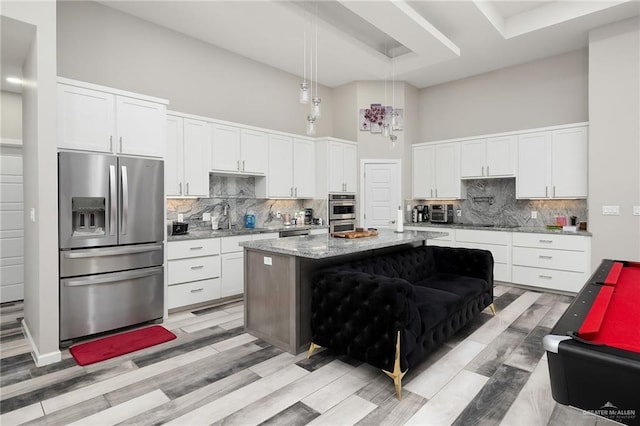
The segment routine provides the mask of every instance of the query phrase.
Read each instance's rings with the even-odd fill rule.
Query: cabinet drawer
[[[218,278],[204,280],[172,285],[168,286],[168,308],[171,309],[183,306],[206,302],[212,300],[220,298],[220,279]]]
[[[173,260],[168,262],[168,281],[169,285],[185,282],[201,280],[220,276],[220,255],[210,256]]]
[[[240,236],[225,237],[221,238],[221,252],[224,253],[240,252],[243,251],[243,247],[239,246],[240,242],[248,241],[252,240],[251,235],[238,235]]]
[[[278,239],[279,237],[279,233],[265,233],[261,234],[253,234],[251,239],[254,241],[270,239]]]
[[[587,278],[586,274],[577,272],[563,271],[539,268],[533,268],[522,266],[513,266],[512,271],[512,282],[518,284],[570,292],[578,292],[583,286]]]
[[[494,280],[499,281],[507,282],[511,282],[511,271],[509,265],[502,263],[494,263]]]
[[[586,268],[586,256],[584,252],[557,250],[551,250],[517,247],[513,247],[512,256],[512,261],[513,265],[517,265],[541,268],[581,272],[585,272]]]
[[[198,256],[206,256],[215,255],[220,253],[220,241],[216,238],[211,239],[204,239],[168,242],[168,253],[167,255],[169,260],[186,258]]]
[[[501,245],[508,245],[511,233],[510,232],[496,231],[469,230],[467,229],[458,229],[456,232],[456,242],[462,242],[479,243]]]
[[[579,251],[585,251],[587,246],[586,241],[586,237],[582,236],[559,235],[547,234],[534,234],[513,232],[513,246],[540,248],[548,248],[568,250]]]
[[[487,244],[482,244],[465,242],[461,242],[457,241],[455,246],[457,247],[486,250],[490,251],[492,253],[495,263],[501,263],[505,264],[508,263],[508,247],[506,246]]]

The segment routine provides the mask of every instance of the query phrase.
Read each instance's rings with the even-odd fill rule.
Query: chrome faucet
[[[228,222],[228,229],[231,230],[232,228],[230,212],[231,208],[229,204],[230,203],[226,203],[223,208],[223,215],[226,216],[227,216]]]

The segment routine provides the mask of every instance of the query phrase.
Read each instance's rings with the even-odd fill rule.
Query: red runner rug
[[[177,336],[160,325],[155,325],[150,327],[135,330],[72,346],[69,350],[76,361],[80,366],[84,366],[122,355],[172,340]]]

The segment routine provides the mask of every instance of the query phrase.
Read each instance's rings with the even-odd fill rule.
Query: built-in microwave
[[[351,219],[347,220],[338,220],[330,221],[329,230],[330,233],[345,232],[350,232],[356,230],[356,221]]]
[[[329,221],[340,220],[356,220],[356,202],[354,194],[329,194]]]

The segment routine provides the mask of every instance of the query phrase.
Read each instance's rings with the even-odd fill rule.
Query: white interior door
[[[23,199],[22,149],[17,147],[1,147],[0,152],[0,274],[2,278],[0,284],[0,303],[24,299],[24,249],[23,240],[24,236]]]
[[[400,163],[395,161],[391,162],[368,162],[364,159],[364,199],[362,204],[364,209],[363,224],[364,228],[386,228],[395,227],[391,222],[396,220],[398,206],[402,205],[401,195],[400,174]]]

